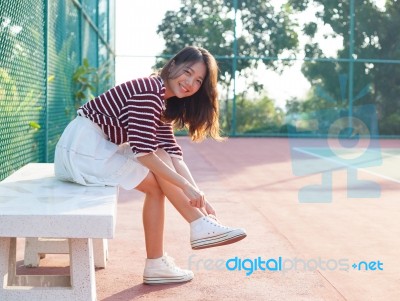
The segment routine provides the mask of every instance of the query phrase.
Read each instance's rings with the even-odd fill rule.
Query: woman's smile
[[[177,77],[168,79],[166,83],[166,89],[165,98],[167,99],[174,96],[181,98],[192,96],[194,94],[199,90],[203,82],[206,75],[206,68],[205,63],[201,61],[189,66],[175,66],[175,68],[182,68],[182,73]]]

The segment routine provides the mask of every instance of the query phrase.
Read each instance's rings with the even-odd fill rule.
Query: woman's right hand
[[[201,208],[205,206],[205,198],[204,193],[199,190],[192,185],[188,183],[183,189],[183,191],[188,198],[189,198],[189,202],[191,206],[198,208]]]

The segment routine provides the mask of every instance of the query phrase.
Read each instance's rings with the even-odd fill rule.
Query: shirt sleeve
[[[136,157],[142,156],[156,151],[158,147],[157,129],[161,122],[162,100],[157,95],[151,94],[142,96],[141,98],[131,100],[129,104],[128,130],[127,128],[128,136],[128,142],[133,152]]]
[[[160,148],[163,148],[170,156],[175,157],[182,159],[182,155],[183,156],[181,147],[178,144],[175,138],[173,131],[172,124],[170,123],[165,123],[161,125],[160,125],[157,130],[157,140]]]

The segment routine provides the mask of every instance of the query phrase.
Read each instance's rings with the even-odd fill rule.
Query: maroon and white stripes
[[[132,80],[114,87],[97,97],[93,99],[78,109],[77,114],[89,119],[100,126],[111,142],[118,144],[128,142],[136,157],[156,151],[158,148],[162,148],[172,156],[178,157],[182,157],[182,151],[180,147],[177,143],[173,133],[172,124],[161,122],[161,116],[165,106],[164,100],[165,88],[161,77],[149,77]]]

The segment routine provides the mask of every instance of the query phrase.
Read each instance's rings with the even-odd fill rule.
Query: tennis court
[[[314,162],[319,161],[320,163],[325,162],[325,165],[318,167],[323,170],[333,170],[349,168],[358,169],[361,171],[375,176],[381,178],[398,183],[400,183],[400,177],[398,171],[396,171],[396,163],[399,164],[400,156],[400,150],[395,148],[373,149],[369,150],[363,149],[337,149],[333,150],[324,148],[309,147],[307,148],[295,148],[294,151],[310,156],[311,165],[318,165]],[[355,161],[354,159],[365,154],[369,152],[369,156],[360,160]]]
[[[189,165],[198,184],[216,208],[219,217],[225,224],[245,227],[249,236],[239,243],[223,247],[196,251],[191,250],[189,242],[189,229],[186,223],[171,206],[167,206],[165,237],[165,251],[174,257],[180,267],[193,269],[196,278],[188,284],[157,286],[147,286],[142,284],[143,265],[145,256],[144,241],[141,219],[142,195],[138,192],[123,191],[119,200],[116,238],[110,241],[110,259],[106,269],[96,271],[98,300],[185,300],[189,297],[194,300],[399,300],[398,284],[400,273],[400,263],[398,259],[400,230],[398,217],[400,213],[398,175],[396,171],[400,158],[398,152],[400,140],[380,140],[382,165],[360,168],[357,178],[378,183],[381,189],[379,197],[351,198],[347,197],[347,170],[338,168],[332,172],[332,200],[328,203],[301,203],[298,198],[299,190],[308,185],[321,183],[321,174],[293,175],[292,147],[287,138],[236,138],[221,143],[209,141],[194,145],[186,138],[179,138]],[[254,259],[281,262],[280,269],[273,270],[273,264],[265,271],[254,269],[249,276],[249,262],[241,270],[232,263],[229,271],[224,264],[230,259],[237,260]],[[59,263],[59,271],[68,271],[62,259],[49,256],[41,262],[43,266]],[[321,162],[314,147],[313,158],[308,152],[306,160]],[[315,145],[310,139],[310,151]],[[319,157],[324,150],[319,149]]]

